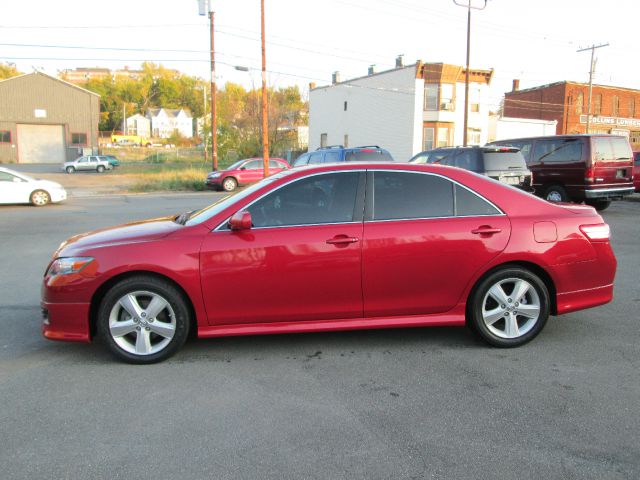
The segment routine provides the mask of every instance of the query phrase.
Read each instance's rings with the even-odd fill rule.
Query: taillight
[[[608,224],[602,223],[601,224],[589,225],[582,225],[579,227],[581,231],[589,240],[594,241],[608,241],[610,238],[610,228]]]
[[[586,168],[585,177],[585,182],[593,183],[594,181],[595,174],[595,170],[593,166]]]

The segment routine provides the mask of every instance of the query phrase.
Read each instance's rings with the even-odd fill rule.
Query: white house
[[[153,108],[148,110],[146,117],[151,121],[151,132],[153,137],[164,138],[169,138],[176,130],[184,137],[189,138],[193,138],[193,119],[189,110],[184,108],[180,109]]]
[[[126,123],[126,134],[140,136],[146,138],[151,138],[151,123],[149,119],[140,114],[136,114],[132,116],[127,118]]]
[[[346,146],[378,145],[389,150],[396,160],[407,160],[420,151],[438,147],[463,144],[465,67],[438,63],[418,63],[406,66],[402,65],[402,59],[398,56],[395,69],[376,73],[373,67],[366,76],[340,82],[339,73],[334,73],[333,85],[310,89],[309,108],[309,150],[323,146],[339,144]],[[468,128],[468,144],[481,145],[488,141],[488,88],[494,71],[471,69],[470,74],[470,92]]]

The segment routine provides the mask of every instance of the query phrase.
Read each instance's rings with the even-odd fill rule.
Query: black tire
[[[65,168],[67,174],[73,174],[75,172],[75,168],[72,166],[68,166],[67,168],[66,166],[66,170]]]
[[[44,206],[50,203],[51,199],[49,193],[43,190],[37,190],[32,192],[30,196],[30,201],[32,205],[40,207],[40,206]]]
[[[111,288],[100,303],[97,318],[98,333],[113,354],[119,359],[131,364],[149,364],[163,361],[177,352],[184,344],[189,334],[190,322],[190,311],[183,295],[171,282],[152,276],[141,275],[124,279]],[[130,295],[140,301],[137,305],[143,309],[138,318],[134,319],[119,301]],[[168,305],[156,314],[157,318],[146,317],[145,313],[155,297],[165,300]],[[130,320],[135,323],[135,329],[123,335],[113,335],[113,325],[125,325]],[[136,353],[138,341],[139,336],[148,337],[149,352],[145,353]],[[158,327],[167,329],[167,325],[174,329],[170,339],[156,333]],[[145,305],[145,297],[149,297]],[[152,350],[157,347],[157,351]]]
[[[539,277],[530,271],[520,267],[514,266],[498,270],[490,274],[479,282],[470,295],[467,312],[468,322],[484,341],[493,346],[507,348],[520,346],[528,342],[540,333],[547,321],[550,311],[550,299],[547,287]],[[498,286],[505,295],[504,303],[498,302],[492,293],[497,291],[491,289]],[[512,297],[519,285],[526,286],[527,290],[517,298]],[[536,306],[538,311],[536,318],[530,318],[535,312]],[[522,310],[527,310],[526,316]],[[515,283],[523,280],[522,284]]]
[[[562,186],[558,185],[551,185],[545,188],[543,197],[548,201],[553,202],[569,202],[569,197],[566,191]]]
[[[594,207],[597,211],[601,211],[605,210],[610,206],[611,202],[610,200],[588,200],[584,202],[590,206]]]
[[[235,178],[231,177],[225,177],[221,183],[221,189],[227,192],[231,192],[233,191],[237,188],[238,184],[237,180]]]
[[[96,169],[97,173],[103,173],[105,171],[105,167],[101,165],[98,165]]]

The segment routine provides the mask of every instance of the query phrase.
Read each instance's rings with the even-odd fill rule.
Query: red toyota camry
[[[616,261],[609,242],[609,228],[591,206],[553,204],[511,187],[465,170],[447,166],[373,163],[316,166],[290,170],[275,175],[202,210],[105,229],[72,237],[57,249],[43,279],[43,335],[49,339],[89,342],[98,334],[116,356],[131,363],[153,363],[174,355],[194,328],[200,337],[421,326],[470,326],[489,344],[501,347],[519,346],[540,333],[548,317],[608,303],[612,298]]]

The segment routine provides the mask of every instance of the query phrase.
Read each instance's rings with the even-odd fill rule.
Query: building
[[[0,81],[0,161],[23,163],[60,163],[94,151],[98,146],[98,127],[100,108],[99,95],[41,72],[36,72]]]
[[[371,66],[367,76],[341,82],[338,72],[334,73],[333,85],[315,88],[311,84],[309,103],[309,149],[315,149],[321,146],[340,144],[345,146],[378,145],[389,150],[396,160],[407,160],[417,152],[437,147],[463,144],[465,67],[439,63],[418,63],[407,66],[402,65],[402,57],[397,57],[396,68],[378,73]],[[468,144],[485,144],[488,136],[488,88],[494,71],[473,69],[470,73],[470,94],[468,128]]]
[[[489,116],[488,142],[500,140],[529,137],[556,135],[557,120],[544,120],[515,118],[501,117],[495,113]]]
[[[152,108],[147,111],[146,117],[151,121],[151,132],[153,137],[162,138],[168,138],[173,135],[176,131],[185,138],[193,138],[193,119],[188,108],[179,109]]]
[[[91,79],[100,79],[109,77],[114,79],[119,78],[127,78],[136,81],[144,77],[146,71],[137,69],[131,69],[127,66],[121,69],[111,70],[107,68],[93,67],[95,68],[88,68],[82,67],[74,69],[66,69],[59,72],[59,77],[64,80],[71,83],[80,85],[85,83]],[[176,70],[166,69],[165,71],[170,73],[172,77],[177,78],[181,76],[180,72]]]
[[[136,114],[132,116],[127,118],[126,123],[126,129],[124,133],[126,135],[130,135],[143,137],[147,139],[151,137],[151,123],[149,119],[144,116],[140,114]]]
[[[510,117],[549,120],[557,120],[556,134],[573,134],[586,133],[589,90],[588,84],[565,81],[519,90],[519,80],[514,80],[512,91],[505,94],[504,107],[504,115]],[[634,149],[640,149],[640,90],[599,85],[593,85],[591,115],[589,132],[624,135],[628,137]]]

